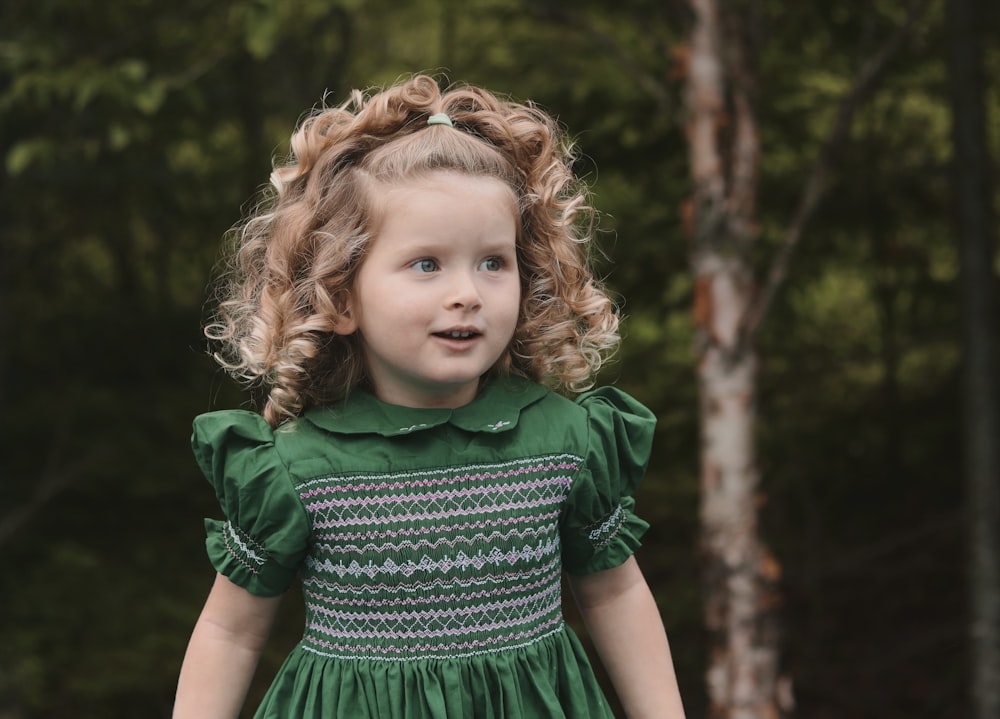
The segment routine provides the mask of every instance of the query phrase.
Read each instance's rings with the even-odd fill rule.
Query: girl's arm
[[[270,631],[281,598],[264,598],[255,596],[222,575],[218,574],[192,635],[181,669],[173,715],[174,719],[235,719],[241,710],[261,652]]]
[[[570,585],[588,632],[615,688],[627,716],[631,719],[683,719],[684,713],[665,631],[654,599],[635,559],[631,558],[619,567],[589,575],[569,577]]]

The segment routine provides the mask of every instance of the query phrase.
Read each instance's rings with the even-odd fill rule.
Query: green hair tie
[[[445,125],[451,127],[455,127],[450,117],[444,113],[436,113],[427,118],[427,125]]]

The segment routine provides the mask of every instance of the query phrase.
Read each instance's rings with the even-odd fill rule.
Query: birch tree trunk
[[[756,189],[758,178],[758,131],[750,96],[753,79],[732,25],[720,16],[716,0],[690,0],[696,16],[691,34],[687,92],[689,156],[693,187],[688,226],[692,236],[692,267],[695,278],[694,314],[701,409],[701,541],[705,571],[706,621],[711,643],[707,680],[711,717],[730,719],[773,719],[778,717],[779,659],[775,586],[779,568],[758,537],[757,512],[759,478],[755,453],[755,393],[757,357],[744,326],[756,294],[750,252],[755,234]]]
[[[1000,432],[1000,389],[997,382],[998,362],[996,340],[998,315],[996,305],[994,261],[994,221],[989,178],[989,152],[983,96],[982,53],[978,32],[982,25],[977,0],[950,0],[948,7],[950,35],[956,202],[960,249],[960,274],[963,293],[964,361],[963,436],[967,518],[971,718],[996,719],[1000,716],[1000,450],[997,443]]]

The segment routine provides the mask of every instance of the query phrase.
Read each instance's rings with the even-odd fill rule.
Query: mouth
[[[477,330],[458,329],[432,333],[437,337],[452,340],[467,340],[474,339],[482,335]]]

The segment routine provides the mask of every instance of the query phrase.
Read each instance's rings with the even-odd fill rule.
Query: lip
[[[432,333],[432,338],[443,348],[450,352],[464,353],[477,346],[483,335],[481,331],[477,329],[465,327],[466,328],[452,328],[438,332]]]
[[[483,333],[479,328],[471,326],[461,326],[457,327],[451,327],[443,330],[432,332],[432,335],[441,339],[457,341],[467,341],[481,337]]]

